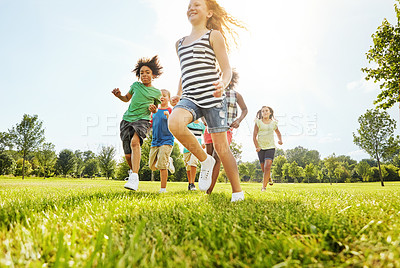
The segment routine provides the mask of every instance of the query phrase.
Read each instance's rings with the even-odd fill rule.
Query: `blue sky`
[[[114,145],[119,155],[123,155],[122,148],[119,138],[119,123],[128,105],[113,97],[111,90],[118,86],[124,94],[136,79],[131,71],[139,57],[149,57],[159,54],[165,73],[153,84],[157,87],[169,89],[173,95],[176,91],[180,73],[174,46],[176,40],[190,32],[190,25],[186,18],[187,1],[176,0],[86,1],[52,1],[48,0],[26,1],[0,0],[0,88],[1,92],[0,109],[0,131],[6,131],[20,121],[24,113],[37,114],[44,123],[46,139],[56,145],[56,150],[69,149],[91,150],[97,153],[101,145]],[[230,54],[231,65],[239,70],[240,80],[237,89],[243,96],[249,108],[249,114],[235,134],[234,139],[243,146],[243,161],[251,161],[256,159],[252,136],[255,114],[262,105],[271,106],[275,111],[283,137],[284,145],[278,148],[290,149],[300,145],[309,149],[317,149],[323,158],[333,153],[347,155],[357,160],[369,157],[352,143],[352,134],[358,127],[358,117],[373,106],[373,101],[379,92],[378,86],[364,80],[365,75],[359,70],[368,65],[365,55],[372,43],[371,36],[385,18],[395,23],[394,0],[345,0],[262,1],[248,0],[244,5],[242,1],[220,0],[220,4],[229,12],[246,23],[248,31],[240,32],[239,49]],[[397,106],[388,112],[398,121],[399,116]]]

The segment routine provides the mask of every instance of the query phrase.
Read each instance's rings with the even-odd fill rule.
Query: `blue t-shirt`
[[[171,109],[169,108],[167,109],[158,109],[158,110],[152,117],[152,122],[153,134],[151,146],[156,147],[164,145],[174,145],[174,137],[168,128],[168,124],[167,117],[164,113],[166,111],[171,114]]]
[[[205,126],[200,120],[199,123],[195,123],[193,122],[187,125],[187,126],[189,129],[195,136],[201,145],[202,143],[202,135],[204,134],[205,130]],[[185,148],[184,149],[183,153],[187,153],[190,151]]]

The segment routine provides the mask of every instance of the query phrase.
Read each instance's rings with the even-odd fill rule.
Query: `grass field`
[[[208,196],[201,192],[187,192],[187,183],[168,183],[166,194],[158,194],[159,182],[140,182],[138,193],[125,190],[121,181],[62,179],[20,179],[0,177],[0,267],[160,267],[332,267],[400,267],[400,183],[386,183],[385,187],[380,187],[379,183],[357,184],[277,184],[260,193],[261,184],[242,184],[246,198],[244,202],[230,203],[231,192],[229,184],[218,184],[214,194]]]

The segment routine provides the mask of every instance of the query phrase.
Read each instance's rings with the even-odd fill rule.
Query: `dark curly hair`
[[[231,90],[235,88],[237,83],[238,83],[239,77],[239,75],[236,69],[237,68],[232,68],[232,75],[231,80],[228,86],[228,89]]]
[[[151,69],[152,73],[154,76],[154,78],[158,78],[163,72],[162,70],[163,68],[160,64],[159,62],[158,55],[157,55],[150,59],[148,58],[140,58],[132,72],[135,73],[138,78],[140,78],[140,71],[143,66],[146,66]]]

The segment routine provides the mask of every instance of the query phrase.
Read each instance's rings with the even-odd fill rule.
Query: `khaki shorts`
[[[190,170],[190,167],[193,166],[197,167],[197,166],[199,162],[199,161],[192,153],[188,152],[183,154],[184,158],[184,160],[185,166],[187,170]]]
[[[173,146],[169,145],[164,145],[156,147],[152,147],[150,148],[149,159],[149,166],[152,171],[157,170],[168,169],[169,165],[169,158],[172,152]]]

